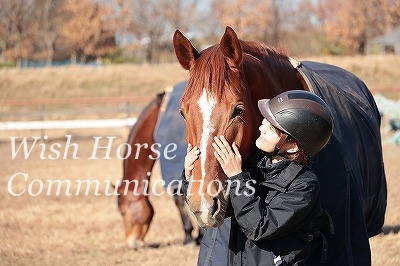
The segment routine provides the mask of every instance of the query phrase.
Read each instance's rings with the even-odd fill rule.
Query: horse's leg
[[[195,242],[195,241],[192,237],[193,226],[192,223],[190,216],[186,208],[184,198],[182,195],[182,193],[178,193],[177,189],[175,189],[174,192],[174,201],[179,211],[180,215],[184,228],[185,234],[184,245],[191,244]]]
[[[199,227],[199,230],[198,235],[196,239],[196,244],[199,245],[200,245],[201,242],[203,238],[203,236],[205,232],[205,230],[203,228]]]
[[[137,250],[138,249],[142,248],[144,245],[144,240],[142,236],[144,230],[143,225],[138,224],[133,226],[132,227],[130,233],[126,238],[126,242],[129,248]]]

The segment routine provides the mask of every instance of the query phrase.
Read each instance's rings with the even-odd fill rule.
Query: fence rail
[[[136,123],[136,117],[146,104],[152,100],[155,96],[139,96],[135,97],[106,97],[84,98],[46,99],[20,100],[12,100],[0,101],[1,110],[0,113],[0,131],[21,130],[35,130],[58,129],[74,129],[117,128],[130,127]],[[39,107],[33,111],[27,111],[25,107],[34,106]],[[62,105],[62,108],[50,110],[52,105]],[[8,110],[9,107],[18,109],[12,111]],[[133,106],[129,103],[139,103]],[[26,121],[17,121],[19,120],[28,120]],[[92,116],[87,119],[88,115]],[[115,104],[119,106],[112,106]],[[112,117],[112,119],[107,118]]]
[[[92,128],[117,128],[128,127],[133,126],[136,122],[138,118],[127,118],[123,119],[111,119],[89,120],[70,120],[36,121],[20,121],[4,122],[0,122],[0,130],[33,130],[56,129],[69,129],[73,128],[77,129]]]
[[[114,103],[137,102],[142,102],[149,101],[155,97],[149,96],[137,96],[133,97],[102,97],[80,98],[69,98],[43,99],[21,100],[10,100],[0,101],[1,106],[20,106],[41,105],[67,104],[75,104],[98,103]]]
[[[10,107],[38,106],[40,111],[32,112],[21,112],[9,114],[0,112],[0,117],[6,116],[11,117],[40,117],[35,121],[10,121],[0,122],[0,130],[6,131],[9,130],[29,130],[64,129],[73,128],[77,129],[84,128],[116,128],[129,127],[136,123],[137,117],[130,117],[134,112],[129,103],[139,103],[144,104],[150,102],[155,96],[138,96],[134,97],[103,97],[81,98],[45,99],[21,100],[10,100],[0,101],[0,107]],[[106,114],[113,115],[119,113],[123,113],[125,118],[101,119],[62,119],[58,120],[48,118],[54,114],[75,115],[80,114],[82,115],[92,113],[100,115]],[[102,106],[92,107],[88,109],[79,109],[74,106],[87,104],[123,104],[123,107],[105,108]],[[372,94],[377,94],[389,92],[393,92],[400,93],[400,88],[371,88]],[[46,110],[48,105],[71,105],[75,107],[67,109],[53,110]],[[382,104],[381,97],[377,96],[377,100],[379,107],[387,107],[387,104]],[[144,105],[138,107],[141,111]],[[389,112],[392,111],[393,107]]]

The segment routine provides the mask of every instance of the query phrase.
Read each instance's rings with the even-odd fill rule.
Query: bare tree
[[[189,1],[185,0],[167,0],[160,2],[161,9],[164,10],[164,15],[170,25],[173,29],[181,29],[185,31],[189,30],[191,26],[191,21],[195,18],[199,0],[193,0]]]
[[[9,46],[11,45],[10,42],[12,31],[13,26],[12,25],[11,11],[13,7],[13,3],[11,1],[5,0],[0,0],[0,62],[6,62],[7,60],[6,52]]]
[[[112,51],[115,47],[114,35],[115,33],[115,22],[110,8],[104,4],[89,0],[65,0],[64,4],[62,8],[62,13],[67,22],[63,26],[60,31],[60,36],[57,41],[58,45],[64,47],[71,55],[72,62],[76,63],[78,59],[81,61],[86,62],[89,55],[95,57],[104,55]]]
[[[6,58],[20,65],[23,58],[28,58],[33,50],[33,45],[31,41],[31,23],[34,12],[32,1],[26,0],[16,0],[14,1],[2,1],[1,3],[2,17],[0,18],[2,26],[4,26],[1,31],[2,44],[3,48],[2,53],[6,52]]]
[[[220,27],[224,28],[228,25],[233,27],[237,31],[245,38],[267,42],[272,45],[276,45],[282,42],[282,28],[283,20],[288,14],[288,6],[285,1],[271,0],[267,1],[263,0],[212,0],[212,8],[214,17],[218,22]]]
[[[157,62],[156,54],[165,44],[166,40],[170,43],[171,36],[174,30],[178,28],[185,31],[189,28],[190,22],[194,15],[197,3],[197,0],[131,0],[129,1],[118,1],[120,9],[119,13],[123,15],[123,20],[119,24],[125,34],[129,34],[135,42],[137,46],[145,48],[145,60],[148,62]]]
[[[35,10],[35,18],[34,22],[36,35],[36,42],[39,44],[43,44],[43,49],[38,50],[39,56],[43,51],[46,61],[46,65],[50,66],[53,60],[55,49],[55,42],[59,31],[65,22],[65,18],[61,12],[61,8],[63,4],[63,0],[34,0]]]
[[[262,25],[264,26],[270,22],[271,16],[270,7],[268,2],[264,1],[252,0],[248,1],[242,0],[213,0],[212,5],[213,15],[218,22],[220,27],[223,29],[228,25],[232,27],[241,34],[245,38],[255,38],[259,35],[260,31],[264,31],[266,27],[259,27]]]
[[[400,24],[400,1],[396,0],[318,0],[316,9],[318,16],[323,23],[324,31],[326,38],[336,47],[342,46],[346,53],[355,53],[364,54],[366,44],[369,39],[382,33],[392,27]]]

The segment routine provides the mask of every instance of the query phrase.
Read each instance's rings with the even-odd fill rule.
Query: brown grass
[[[184,234],[177,210],[171,197],[166,194],[160,197],[150,196],[156,212],[150,231],[146,239],[148,246],[140,251],[129,250],[123,242],[124,234],[121,219],[116,207],[116,198],[112,196],[95,196],[93,189],[87,197],[82,190],[79,195],[55,195],[55,191],[47,195],[43,193],[34,197],[26,194],[17,197],[11,196],[7,189],[10,178],[16,173],[28,173],[28,179],[26,183],[20,175],[13,183],[15,193],[27,189],[30,181],[36,179],[44,181],[44,192],[47,188],[45,180],[70,180],[72,184],[71,190],[75,193],[75,180],[120,180],[122,173],[122,162],[115,156],[115,149],[126,139],[127,129],[113,130],[82,130],[46,131],[51,140],[46,144],[57,142],[64,146],[65,137],[60,139],[54,137],[72,133],[74,143],[79,145],[78,153],[79,159],[73,159],[70,153],[66,159],[48,160],[40,160],[40,146],[36,146],[27,160],[20,153],[15,159],[11,159],[11,148],[9,136],[40,136],[40,132],[1,132],[0,141],[0,240],[0,265],[179,265],[196,265],[198,251],[198,247],[188,247],[181,245]],[[139,66],[131,65],[99,67],[73,67],[42,69],[0,69],[0,102],[9,99],[28,99],[152,95],[187,77],[187,73],[176,64],[151,66],[145,65]],[[400,265],[400,233],[400,188],[397,183],[400,166],[398,159],[400,147],[387,142],[392,133],[382,130],[384,141],[383,145],[388,186],[388,205],[384,232],[370,240],[373,257],[373,265]],[[398,87],[400,57],[390,56],[377,57],[319,58],[317,60],[341,66],[352,71],[358,75],[372,88],[389,88]],[[110,160],[90,160],[94,143],[93,135],[108,136],[118,136],[113,145]],[[153,173],[152,180],[160,179],[158,167]],[[106,183],[102,182],[99,190],[104,192]],[[2,115],[10,109],[1,107]],[[99,152],[97,157],[101,158],[106,154]],[[38,181],[33,186],[34,192],[38,187]],[[157,187],[157,192],[163,191],[162,187]],[[45,155],[49,155],[48,146]]]
[[[177,64],[161,64],[159,65],[118,65],[94,67],[90,66],[79,66],[31,69],[0,69],[0,100],[18,99],[36,99],[98,97],[134,96],[153,95],[164,90],[166,86],[170,86],[187,78],[187,73]]]
[[[0,101],[15,99],[69,98],[98,97],[133,96],[153,95],[164,90],[166,86],[170,86],[187,78],[187,72],[176,63],[169,64],[149,65],[125,65],[93,67],[89,66],[62,67],[33,69],[0,69]],[[374,56],[299,58],[297,60],[313,60],[333,64],[344,68],[359,76],[371,89],[378,88],[398,88],[398,78],[400,74],[400,69],[396,66],[400,65],[400,56],[386,55]]]
[[[27,160],[19,153],[15,159],[11,159],[11,146],[9,142],[0,142],[0,159],[2,163],[0,186],[0,238],[3,242],[0,246],[0,257],[1,265],[82,265],[196,265],[198,251],[198,247],[187,247],[180,244],[183,239],[183,229],[175,206],[171,197],[166,193],[162,196],[151,196],[156,213],[148,235],[146,239],[148,246],[142,250],[136,251],[130,250],[124,245],[122,221],[117,210],[115,196],[104,196],[106,186],[103,180],[110,180],[114,183],[120,179],[122,170],[121,160],[116,157],[115,150],[125,139],[119,137],[114,141],[110,160],[103,160],[105,152],[98,151],[96,160],[88,160],[92,155],[94,139],[75,137],[73,142],[78,144],[79,148],[77,154],[80,158],[73,160],[71,151],[66,159],[40,160],[41,148],[36,146]],[[374,265],[399,265],[400,231],[400,189],[397,183],[397,179],[400,168],[398,161],[400,147],[386,142],[392,134],[384,131],[384,152],[389,193],[388,204],[384,233],[371,239],[371,245]],[[61,195],[57,197],[55,188],[47,195],[47,180],[59,180],[71,180],[72,185],[70,190],[71,196],[66,196],[66,187],[62,186]],[[85,196],[85,187],[76,195],[76,180],[92,180],[97,179],[101,181],[99,192],[104,195],[95,196],[95,187],[91,186],[89,195]],[[41,180],[44,185],[43,192],[37,196],[29,196],[28,189],[30,182],[36,179]],[[28,173],[28,182],[19,175],[12,184],[12,188],[15,193],[27,192],[21,196],[11,196],[7,188],[10,178],[17,173]],[[160,178],[158,165],[152,175],[153,181]],[[39,190],[38,181],[31,187],[34,194]],[[47,145],[56,142],[66,145],[62,140],[47,141]],[[155,191],[159,193],[163,192],[163,188],[158,186]],[[49,155],[48,145],[44,156]],[[64,151],[65,145],[59,151]]]

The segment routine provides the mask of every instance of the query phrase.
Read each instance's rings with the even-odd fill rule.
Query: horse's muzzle
[[[224,221],[227,204],[227,200],[220,194],[212,199],[212,204],[207,203],[206,199],[203,196],[201,204],[201,209],[198,211],[194,211],[193,213],[200,227],[205,228],[219,227]]]

